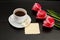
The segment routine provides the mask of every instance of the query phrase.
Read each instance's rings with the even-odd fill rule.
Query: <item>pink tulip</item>
[[[47,16],[47,12],[43,10],[38,10],[36,18],[39,19],[45,19]]]
[[[32,10],[36,11],[41,10],[41,5],[39,3],[35,3],[32,8]]]
[[[52,28],[54,26],[55,22],[54,18],[49,16],[48,15],[45,21],[44,19],[43,26],[45,27]]]

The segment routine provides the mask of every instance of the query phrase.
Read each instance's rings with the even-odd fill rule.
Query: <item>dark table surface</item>
[[[32,6],[35,2],[39,2],[42,6],[44,8],[41,8],[45,10],[46,9],[52,9],[58,13],[60,13],[60,1],[38,1],[40,0],[36,1],[31,0],[23,1],[19,0],[21,1],[0,1],[0,40],[60,40],[60,30],[55,27],[49,32],[44,32],[42,26],[42,22],[39,22],[40,26],[41,34],[39,35],[25,35],[24,32],[24,28],[20,29],[13,28],[9,23],[8,21],[8,17],[12,14],[14,9],[17,8],[24,8],[28,11],[28,15],[29,14],[31,18],[33,23],[37,21],[36,20],[34,16],[31,11]]]

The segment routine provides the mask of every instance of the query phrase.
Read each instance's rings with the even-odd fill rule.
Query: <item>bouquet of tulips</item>
[[[32,8],[32,10],[37,12],[36,15],[36,19],[41,19],[41,20],[45,19],[43,22],[43,26],[49,28],[53,28],[51,27],[55,26],[60,28],[60,25],[56,23],[55,24],[55,20],[60,21],[60,16],[58,15],[57,14],[57,13],[52,10],[46,10],[49,12],[46,12],[46,11],[42,9],[42,7],[39,3],[35,3]]]

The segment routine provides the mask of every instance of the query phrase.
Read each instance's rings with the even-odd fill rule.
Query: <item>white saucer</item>
[[[27,15],[27,20],[24,22],[20,24],[15,22],[14,19],[13,13],[8,19],[9,23],[14,27],[19,28],[23,28],[30,24],[31,22],[31,20],[30,16]]]

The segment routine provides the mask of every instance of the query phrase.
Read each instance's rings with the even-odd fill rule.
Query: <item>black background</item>
[[[40,26],[41,34],[39,35],[25,35],[24,32],[24,28],[20,29],[13,28],[9,23],[8,21],[8,17],[12,14],[14,9],[17,8],[22,8],[26,9],[32,20],[32,22],[36,22],[36,20],[33,14],[32,13],[31,9],[33,4],[36,2],[40,3],[42,5],[42,9],[45,9],[43,10],[48,9],[52,9],[58,13],[60,13],[60,1],[47,1],[33,0],[23,0],[25,1],[21,0],[9,0],[11,1],[7,0],[0,0],[0,40],[60,40],[60,30],[55,27],[49,32],[44,32],[42,28],[42,22],[39,22]]]

